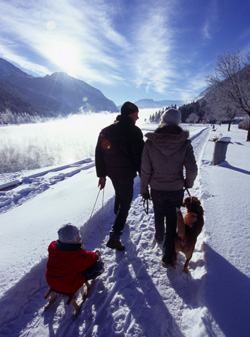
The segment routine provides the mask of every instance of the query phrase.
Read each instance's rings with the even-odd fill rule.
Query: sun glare
[[[61,70],[73,76],[77,74],[78,71],[79,73],[79,51],[78,51],[76,46],[73,44],[69,42],[55,42],[49,49],[48,53],[51,61],[61,68]]]

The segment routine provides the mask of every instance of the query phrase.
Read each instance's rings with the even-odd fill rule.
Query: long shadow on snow
[[[157,336],[161,337],[166,336],[172,336],[181,337],[183,335],[175,321],[175,320],[167,308],[159,292],[155,286],[150,275],[149,275],[144,262],[136,255],[136,246],[129,239],[129,227],[124,234],[124,238],[127,242],[126,247],[126,253],[124,255],[117,253],[116,257],[116,261],[118,265],[116,272],[118,284],[117,285],[117,292],[122,296],[120,305],[126,305],[129,310],[129,314],[135,321],[135,325],[139,326],[145,336]],[[131,321],[126,322],[126,319],[124,323],[126,326],[125,331],[129,328]],[[131,275],[135,273],[135,277]]]
[[[5,295],[0,300],[0,306],[6,310],[0,310],[0,336],[8,334],[14,337],[20,335],[21,331],[25,330],[29,324],[34,320],[35,316],[39,315],[38,311],[43,308],[46,302],[43,297],[48,287],[45,277],[47,258],[45,258],[37,265],[32,268],[17,284],[7,291]],[[95,248],[99,248],[100,239],[94,235],[100,223],[102,216],[103,218],[103,234],[109,232],[110,228],[109,218],[113,216],[113,208],[114,198],[111,198],[106,201],[102,211],[100,208],[94,213],[88,228],[87,229],[88,221],[81,226],[81,234],[84,235],[86,230],[87,234],[85,244],[87,250],[92,250]],[[54,332],[53,327],[55,310],[58,305],[55,303],[54,308],[52,307],[44,316],[44,322],[49,325],[50,336],[60,336],[64,330],[74,328],[74,336],[77,336],[77,323],[72,326],[72,321],[66,306],[65,317],[60,321],[56,332]],[[80,312],[77,322],[81,325],[81,314]]]
[[[245,170],[231,165],[226,161],[223,161],[223,162],[218,165],[218,166],[233,170],[244,174],[250,175],[250,171]]]
[[[76,320],[72,322],[70,310],[66,305],[65,308],[65,314],[60,318],[58,327],[55,330],[54,323],[54,319],[56,308],[56,306],[49,311],[44,313],[44,324],[49,326],[49,337],[64,336],[72,336],[76,337],[81,336],[88,337],[92,337],[92,328],[98,326],[99,331],[98,336],[102,337],[110,336],[110,330],[105,331],[106,324],[103,325],[103,316],[112,326],[113,322],[112,314],[104,310],[105,316],[102,311],[102,307],[106,302],[106,298],[113,297],[107,291],[103,282],[104,273],[101,277],[96,280],[90,291],[88,298],[84,304]],[[100,238],[103,242],[103,237],[109,233],[114,216],[113,213],[114,197],[109,198],[111,199],[104,200],[104,204],[103,208],[97,205],[91,218],[90,218],[82,225],[80,230],[84,245],[84,249],[91,251],[95,249],[101,249]],[[92,310],[92,306],[96,306],[96,317]],[[101,191],[99,198],[102,198],[102,193]],[[101,323],[101,329],[99,326]]]
[[[44,313],[44,325],[48,325],[49,333],[49,337],[64,336],[72,336],[76,337],[81,336],[88,337],[92,336],[92,329],[94,326],[93,321],[100,331],[98,334],[99,337],[104,336],[102,337],[110,336],[110,330],[106,331],[106,324],[102,324],[104,315],[102,311],[102,306],[105,302],[105,298],[113,297],[107,291],[103,282],[103,275],[96,280],[90,291],[88,298],[84,304],[76,320],[73,323],[71,318],[72,308],[65,305],[64,304],[65,314],[58,318],[57,326],[55,329],[55,315],[58,304],[55,304],[49,311]],[[114,196],[104,201],[103,209],[97,204],[93,212],[93,214],[81,227],[80,231],[83,239],[84,249],[91,251],[95,249],[101,249],[101,239],[103,242],[103,237],[109,233],[114,216],[113,214]],[[110,312],[105,311],[105,321],[108,321],[112,326],[113,322],[113,318]],[[92,306],[96,306],[96,317],[92,310]],[[102,199],[102,193],[101,191],[99,198]],[[101,329],[99,326],[101,323]]]
[[[136,254],[136,247],[129,238],[129,229],[127,225],[123,236],[126,243],[126,252],[109,251],[114,255],[114,264],[109,267],[105,276],[108,283],[110,276],[114,284],[111,290],[107,291],[103,283],[103,289],[101,289],[102,284],[98,280],[96,297],[92,299],[83,315],[84,322],[90,321],[89,327],[84,330],[84,336],[91,337],[95,333],[98,337],[134,335],[141,330],[140,335],[151,337],[152,336],[161,337],[170,336],[183,337],[183,335],[171,314],[168,310],[161,296],[155,286],[142,260]],[[89,311],[94,304],[97,315],[91,320],[91,314]]]
[[[64,308],[63,312],[59,318],[56,314],[58,304],[43,314],[44,320],[44,325],[49,327],[49,337],[70,336],[78,337],[80,336],[89,337],[93,336],[92,331],[94,328],[96,333],[98,327],[98,332],[97,336],[100,337],[112,336],[111,334],[113,322],[113,318],[110,312],[105,309],[106,298],[107,298],[113,295],[108,293],[105,287],[103,276],[97,279],[91,289],[88,297],[81,309],[76,320],[73,321],[71,317],[72,313],[72,307],[62,304]],[[96,313],[92,311],[94,306],[95,308]],[[109,322],[111,328],[105,323]],[[55,321],[55,316],[57,316],[57,321]]]
[[[204,305],[201,301],[198,295],[203,288],[204,283],[205,275],[198,279],[193,279],[192,274],[197,274],[197,268],[201,268],[205,266],[205,262],[203,258],[196,261],[192,261],[192,258],[189,264],[189,268],[190,272],[187,274],[183,272],[183,268],[186,260],[186,258],[181,252],[178,256],[176,269],[171,267],[167,269],[167,275],[171,285],[176,292],[190,308],[197,308]],[[202,250],[205,250],[204,243],[202,245]],[[196,252],[194,250],[193,257],[194,258]]]
[[[96,305],[98,310],[101,305],[100,301],[108,295],[102,279],[97,279],[90,291],[89,297],[84,304],[76,320],[73,322],[71,317],[73,310],[73,306],[66,306],[64,298],[55,302],[48,311],[44,312],[43,309],[47,301],[43,297],[48,288],[45,276],[47,258],[36,266],[32,268],[30,272],[26,274],[24,278],[18,282],[16,286],[12,287],[0,301],[0,305],[2,309],[0,312],[0,336],[6,336],[19,337],[26,329],[28,335],[32,330],[32,335],[35,335],[35,329],[44,336],[56,337],[57,336],[78,336],[91,337],[91,334],[86,334],[82,327],[85,326],[88,331],[88,325],[92,326],[93,317],[92,306]],[[112,323],[113,316],[110,314],[105,316]],[[110,331],[99,335],[104,337],[108,336]],[[56,310],[60,306],[59,312]]]
[[[142,261],[133,254],[124,255],[118,252],[117,259],[121,259],[119,267],[115,272],[120,273],[122,264],[122,273],[128,277],[126,285],[120,288],[121,284],[119,282],[115,284],[117,291],[124,292],[124,298],[131,313],[136,319],[138,326],[142,321],[146,324],[142,327],[147,335],[164,336],[167,331],[174,331],[175,336],[183,336],[166,307],[146,270]],[[0,334],[11,334],[11,336],[19,336],[21,332],[25,330],[33,320],[37,317],[38,321],[45,302],[43,296],[48,287],[44,276],[46,268],[47,258],[45,258],[37,265],[30,270],[15,286],[10,289],[0,301],[0,306],[7,309],[0,312],[0,323],[1,327]],[[86,249],[91,250],[98,247],[97,243],[99,239],[96,235],[96,230],[103,218],[103,225],[100,229],[105,236],[109,233],[114,217],[113,210],[114,196],[106,201],[103,210],[99,208],[92,217],[90,225],[87,221],[81,228],[81,235],[88,231],[85,242]],[[72,324],[71,318],[66,307],[65,314],[57,320],[58,325],[55,332],[53,327],[55,311],[58,305],[57,303],[49,312],[42,314],[45,324],[49,326],[49,332],[50,336],[58,336],[73,333],[74,336],[83,335],[79,331],[80,326],[85,322],[93,320],[91,308],[84,306],[84,316],[80,313],[76,322]],[[100,307],[102,299],[106,297],[105,304],[113,299],[113,292],[108,294],[100,278],[95,286],[102,295],[97,301],[94,295],[92,300],[90,300],[90,305],[96,305]],[[159,326],[159,318],[157,325],[152,327],[152,316],[157,318],[162,314],[162,325]],[[135,179],[134,199],[138,197],[139,189],[139,178]],[[137,276],[135,280],[131,275],[128,266],[131,264]],[[108,312],[108,319],[111,325],[114,326],[114,321],[111,312]],[[135,248],[131,241],[127,248],[129,251],[136,252]],[[90,328],[86,327],[87,336],[91,336],[93,324],[90,324]],[[96,319],[102,321],[103,311],[100,315],[98,309]],[[99,331],[98,336],[105,336],[104,331]],[[139,303],[133,301],[135,293]],[[143,310],[142,317],[138,306]],[[129,295],[126,290],[127,286],[129,286]],[[158,334],[155,333],[158,328]],[[139,286],[142,291],[138,290]],[[105,332],[110,333],[110,330]]]
[[[101,284],[99,279],[97,286],[99,294],[94,300],[90,300],[96,308],[97,315],[86,330],[84,332],[85,336],[92,336],[94,332],[99,336],[107,337],[112,332],[116,335],[122,336],[138,332],[137,327],[142,330],[145,336],[154,336],[162,337],[173,335],[177,337],[182,337],[183,335],[166,306],[147,271],[143,262],[136,254],[136,247],[129,238],[130,234],[128,224],[126,224],[122,238],[126,245],[126,251],[122,252],[110,251],[110,254],[114,254],[115,261],[113,266],[109,266],[107,273],[107,279],[112,275],[113,280],[115,279],[112,291],[106,292],[104,284],[100,292]],[[108,234],[111,228],[112,222],[114,217],[112,207],[110,217],[104,227],[104,234]],[[137,198],[139,193],[139,185],[140,181],[138,177],[135,180],[133,200]],[[89,232],[88,237],[88,250],[92,243],[92,248],[96,248],[93,245],[96,240]],[[135,320],[132,328],[131,321]],[[118,310],[115,308],[123,308],[123,310]],[[117,311],[112,313],[112,308]],[[87,307],[91,308],[91,304]],[[89,316],[89,312],[85,313]],[[135,277],[130,274],[135,274]]]
[[[43,297],[47,286],[45,278],[45,274],[47,259],[43,259],[40,263],[31,269],[17,284],[7,291],[0,301],[0,306],[2,309],[0,312],[0,336],[5,336],[9,335],[13,337],[20,336],[21,331],[23,331],[34,318],[41,307],[45,304]]]
[[[116,267],[116,263],[111,266],[105,266],[105,272],[95,283],[89,297],[83,307],[76,321],[72,325],[63,326],[63,323],[59,326],[55,334],[53,330],[53,316],[45,316],[44,323],[49,325],[50,336],[58,336],[63,335],[67,332],[68,335],[90,337],[96,334],[100,337],[112,336],[116,323],[113,316],[116,316],[117,313],[112,311],[111,303],[114,298],[114,294],[119,293],[120,284],[119,280],[114,283],[114,286],[111,291],[107,291],[103,279],[107,280],[110,275]],[[101,243],[102,249],[106,242],[103,237],[108,236],[114,219],[114,196],[108,200],[106,200],[103,210],[100,208],[95,211],[91,219],[84,223],[81,229],[81,233],[84,238],[85,249],[92,250],[99,248],[97,244],[101,238]],[[138,197],[139,189],[139,178],[135,178],[134,195],[133,200]],[[113,335],[125,336],[123,332],[117,330]],[[123,260],[124,256],[124,253],[118,252],[117,257]],[[128,226],[126,223],[125,228],[125,233],[127,233]],[[108,254],[112,254],[116,251],[109,250]],[[153,315],[151,313],[148,319]],[[95,308],[94,313],[93,312],[93,308]],[[126,332],[127,326],[125,329],[125,334]]]
[[[239,336],[244,337],[249,336],[250,326],[250,279],[231,264],[208,245],[206,245],[207,268],[206,285],[206,305],[221,329],[227,337],[232,337]],[[249,261],[245,261],[246,265]]]
[[[65,334],[75,336],[75,337],[84,335],[85,337],[94,335],[93,328],[99,337],[104,336],[102,337],[110,336],[115,324],[112,314],[112,310],[106,309],[110,307],[110,302],[112,301],[114,292],[108,292],[105,287],[103,280],[104,275],[96,281],[91,291],[90,296],[87,300],[78,316],[77,320],[73,323],[69,321],[70,317],[69,313],[60,318],[59,327],[58,325],[56,333],[53,326],[54,322],[55,308],[49,313],[44,313],[44,324],[48,325],[49,329],[49,335],[55,337],[65,335]],[[114,196],[107,200],[106,201],[104,195],[104,203],[103,210],[100,205],[96,207],[91,218],[86,221],[81,227],[81,234],[84,240],[85,249],[92,251],[97,248],[100,248],[107,243],[102,239],[109,234],[114,218]],[[139,177],[135,181],[134,195],[133,199],[138,198],[139,188]],[[93,306],[95,307],[96,315],[91,311]],[[119,333],[120,337],[125,336],[120,331]],[[115,284],[115,288],[119,287],[119,284]],[[101,191],[99,198],[102,198],[102,193]],[[98,245],[99,242],[100,247]]]

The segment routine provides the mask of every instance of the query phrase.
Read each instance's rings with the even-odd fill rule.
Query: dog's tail
[[[181,211],[179,207],[178,209],[176,206],[177,223],[177,231],[178,235],[180,238],[184,238],[185,236],[185,226],[183,216]]]

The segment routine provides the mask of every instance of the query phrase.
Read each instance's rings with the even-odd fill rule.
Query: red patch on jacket
[[[111,142],[107,139],[105,138],[101,140],[101,145],[104,150],[109,150],[111,147]]]

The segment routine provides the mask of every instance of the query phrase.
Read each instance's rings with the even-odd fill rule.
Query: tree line
[[[213,123],[211,124],[227,122],[228,124],[228,131],[230,131],[230,127],[237,117],[243,117],[238,127],[248,131],[247,136],[247,141],[250,141],[250,52],[241,53],[239,49],[226,53],[217,57],[217,62],[214,74],[207,77],[208,88],[202,99],[179,107],[182,114],[182,123]],[[160,123],[160,117],[165,110],[170,107],[166,107],[150,116],[150,122]]]
[[[44,119],[37,114],[33,115],[25,112],[13,112],[9,109],[4,110],[6,111],[0,113],[0,125],[17,124],[22,124],[33,123],[42,122],[43,120]]]

